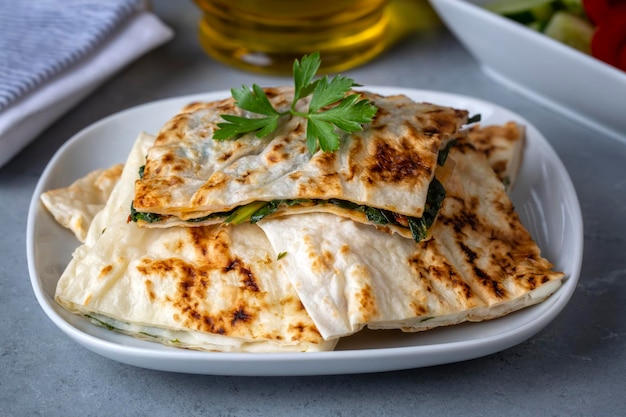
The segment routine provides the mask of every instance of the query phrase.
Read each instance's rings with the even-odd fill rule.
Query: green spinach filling
[[[241,206],[226,212],[220,212],[197,218],[186,220],[191,223],[197,223],[216,218],[223,218],[225,223],[237,225],[247,221],[255,223],[285,207],[331,204],[338,207],[364,213],[368,221],[378,225],[391,225],[409,229],[414,240],[418,242],[426,238],[429,229],[435,221],[438,212],[445,197],[445,190],[442,184],[435,178],[430,184],[424,213],[421,217],[404,216],[390,211],[339,199],[320,200],[316,199],[279,199],[266,202],[260,201]],[[142,212],[137,211],[131,203],[131,213],[129,217],[132,222],[142,221],[150,223],[162,221],[165,217],[156,213]]]

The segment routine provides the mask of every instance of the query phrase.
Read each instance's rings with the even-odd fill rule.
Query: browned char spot
[[[335,172],[335,167],[337,163],[337,152],[320,152],[315,156],[314,160],[317,166],[324,172]]]
[[[240,306],[238,309],[233,312],[233,317],[231,321],[231,325],[235,325],[239,322],[246,322],[250,320],[251,316],[245,310],[244,306]]]
[[[289,160],[289,155],[285,149],[285,144],[278,142],[280,143],[275,143],[272,147],[268,149],[265,158],[268,164],[271,165],[277,164]]]
[[[242,282],[245,288],[251,291],[255,292],[259,292],[260,290],[258,286],[256,278],[254,274],[251,269],[244,264],[240,259],[235,259],[224,268],[224,272],[235,271],[242,277]]]
[[[374,182],[400,182],[409,177],[417,177],[425,174],[429,176],[433,173],[431,167],[427,166],[419,155],[414,150],[408,149],[399,149],[384,141],[377,141],[375,144],[376,147],[373,160],[367,168]]]

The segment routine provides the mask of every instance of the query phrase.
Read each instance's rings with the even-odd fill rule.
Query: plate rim
[[[166,371],[215,375],[262,376],[290,376],[348,374],[389,371],[437,365],[480,357],[506,349],[522,342],[539,332],[560,314],[573,295],[581,271],[583,250],[583,230],[582,215],[577,195],[570,177],[561,160],[544,136],[522,116],[497,104],[477,98],[448,92],[400,87],[370,85],[361,88],[382,94],[406,94],[413,97],[423,95],[454,101],[466,101],[512,115],[518,120],[533,129],[542,150],[549,152],[565,182],[568,194],[575,204],[570,208],[578,230],[573,233],[581,239],[575,246],[571,273],[564,284],[548,299],[533,308],[545,303],[546,315],[500,333],[486,337],[435,344],[388,347],[365,349],[337,350],[324,352],[249,353],[243,352],[206,352],[177,349],[161,350],[135,346],[127,346],[86,333],[65,320],[53,307],[54,300],[44,290],[35,259],[35,229],[40,208],[39,198],[59,160],[76,144],[84,140],[99,129],[106,128],[107,124],[151,106],[164,106],[179,102],[190,102],[204,99],[213,100],[229,96],[228,90],[222,90],[167,98],[137,105],[109,115],[83,128],[64,143],[55,153],[47,164],[38,181],[29,205],[26,235],[27,259],[31,285],[40,306],[51,321],[70,338],[87,349],[116,361],[145,368]],[[383,361],[372,361],[364,367],[354,368],[354,363],[377,357],[408,359],[405,363],[382,364]],[[345,362],[330,372],[322,367],[310,367],[320,361]],[[440,357],[434,361],[422,360],[430,353],[449,353],[448,357]],[[292,364],[279,370],[277,364]],[[467,353],[459,355],[461,345]],[[252,370],[244,365],[255,365]]]

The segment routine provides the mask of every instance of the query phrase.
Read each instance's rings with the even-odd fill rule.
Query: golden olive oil
[[[291,73],[294,59],[319,50],[322,60],[321,72],[332,72],[344,70],[366,62],[380,53],[389,45],[391,16],[388,7],[390,1],[384,0],[194,0],[203,12],[199,35],[202,46],[211,56],[230,65],[251,70],[269,73]]]

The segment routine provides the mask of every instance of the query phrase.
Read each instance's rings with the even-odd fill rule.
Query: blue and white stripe
[[[146,0],[0,0],[0,112],[15,102],[85,57],[100,45],[120,26],[138,11],[146,7]]]

